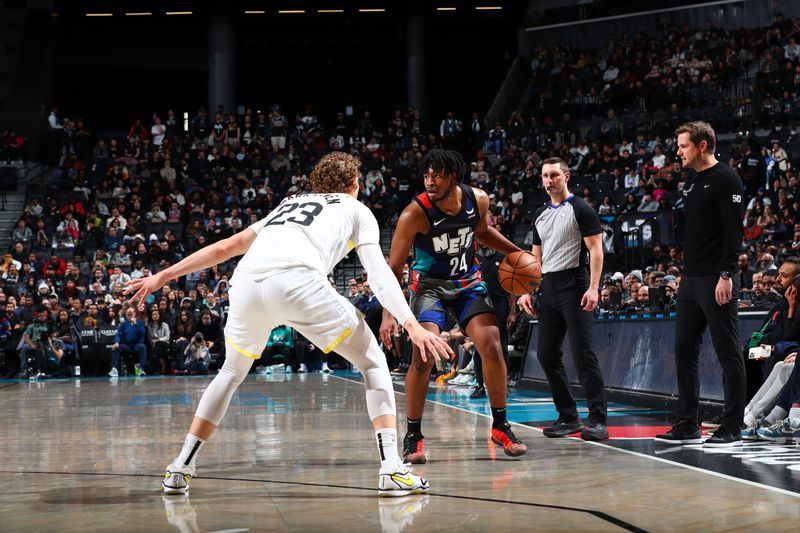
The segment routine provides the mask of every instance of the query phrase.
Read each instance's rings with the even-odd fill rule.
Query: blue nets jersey
[[[462,208],[456,215],[446,214],[433,203],[425,192],[416,197],[415,201],[423,211],[429,223],[429,233],[416,235],[414,242],[414,263],[412,267],[412,291],[421,277],[453,281],[461,288],[467,288],[481,282],[479,263],[475,257],[476,245],[474,236],[476,228],[481,218],[474,192],[470,186],[458,185],[462,192]]]

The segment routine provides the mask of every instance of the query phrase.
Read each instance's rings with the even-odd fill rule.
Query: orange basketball
[[[541,265],[534,255],[526,251],[519,251],[509,254],[504,258],[499,266],[498,275],[501,286],[508,292],[515,295],[523,295],[532,292],[541,281],[542,276]]]

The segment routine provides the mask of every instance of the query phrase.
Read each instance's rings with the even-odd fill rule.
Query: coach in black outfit
[[[698,364],[700,342],[707,326],[722,369],[725,405],[720,427],[705,442],[705,446],[718,447],[741,445],[741,429],[746,398],[746,376],[742,349],[738,331],[738,300],[740,288],[737,259],[742,246],[743,194],[743,183],[735,171],[715,158],[715,132],[709,124],[700,121],[687,123],[676,129],[678,150],[684,168],[693,168],[698,174],[683,189],[686,225],[684,241],[685,266],[678,293],[675,350],[678,391],[677,423],[668,433],[656,436],[657,442],[685,444],[702,442],[698,424],[699,388]]]
[[[539,297],[538,358],[547,378],[559,417],[556,423],[543,431],[547,437],[563,437],[580,431],[583,440],[604,440],[608,438],[606,423],[607,412],[604,385],[596,355],[591,348],[593,312],[599,302],[598,289],[603,264],[602,231],[598,216],[592,207],[580,198],[570,194],[567,185],[570,175],[568,167],[561,158],[548,158],[542,164],[542,181],[551,201],[535,212],[533,228],[533,254],[541,258],[543,277]],[[581,422],[564,368],[561,346],[567,332],[578,376],[586,394],[589,412],[589,425],[585,427]],[[520,304],[526,312],[533,314],[530,295],[520,296]]]

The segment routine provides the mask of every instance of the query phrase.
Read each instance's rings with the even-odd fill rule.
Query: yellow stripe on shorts
[[[230,339],[226,339],[229,344],[238,352],[243,355],[249,358],[256,360],[261,358],[261,354],[254,354],[243,349],[238,346],[232,341]],[[339,342],[337,339],[337,343]]]
[[[332,351],[332,350],[352,333],[352,328],[348,328],[327,347],[323,349],[323,353],[328,353]]]
[[[350,250],[354,249],[355,247],[355,243],[351,240],[348,241],[348,246]]]

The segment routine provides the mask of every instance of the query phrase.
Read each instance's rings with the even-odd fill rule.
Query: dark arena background
[[[320,0],[142,1],[0,0],[0,450],[0,531],[382,531],[798,531],[800,516],[800,373],[794,371],[794,355],[800,348],[797,289],[800,269],[800,6],[797,0],[582,0]],[[570,194],[586,203],[599,221],[603,258],[591,335],[606,393],[608,439],[591,440],[581,431],[548,439],[560,422],[539,350],[541,291],[534,294],[532,315],[495,283],[502,256],[476,252],[507,356],[507,422],[529,451],[511,458],[497,439],[476,343],[496,333],[492,326],[469,338],[450,315],[441,334],[457,357],[434,364],[427,392],[424,425],[426,463],[409,467],[430,482],[429,493],[379,499],[375,485],[380,459],[364,399],[365,377],[330,345],[329,352],[286,324],[263,332],[262,352],[234,394],[223,423],[203,445],[185,494],[166,494],[163,486],[203,393],[237,347],[227,335],[235,258],[173,280],[135,305],[124,289],[197,252],[248,231],[287,198],[312,193],[311,171],[326,154],[342,151],[361,160],[358,199],[374,213],[387,261],[400,215],[409,204],[432,193],[420,161],[434,149],[455,150],[466,163],[461,181],[489,195],[484,221],[524,251],[538,243],[537,214],[554,208],[542,175],[543,160],[559,156],[568,169]],[[717,143],[708,154],[739,176],[742,217],[718,231],[735,235],[736,267],[718,274],[733,279],[747,406],[743,414],[725,412],[726,385],[718,356],[719,339],[705,332],[698,348],[699,434],[693,443],[654,441],[655,436],[680,427],[676,344],[680,297],[698,230],[686,203],[702,178],[688,162],[675,129],[694,120],[712,125]],[[378,339],[384,309],[355,250],[327,274],[343,306],[354,306]],[[402,456],[407,423],[406,376],[417,372],[407,331],[387,346],[380,342],[397,398],[398,451]],[[562,346],[565,372],[585,424],[590,418],[575,346],[567,339]],[[405,297],[419,289],[420,252],[397,271]],[[732,430],[729,420],[744,415],[731,446],[713,447],[701,442]]]

